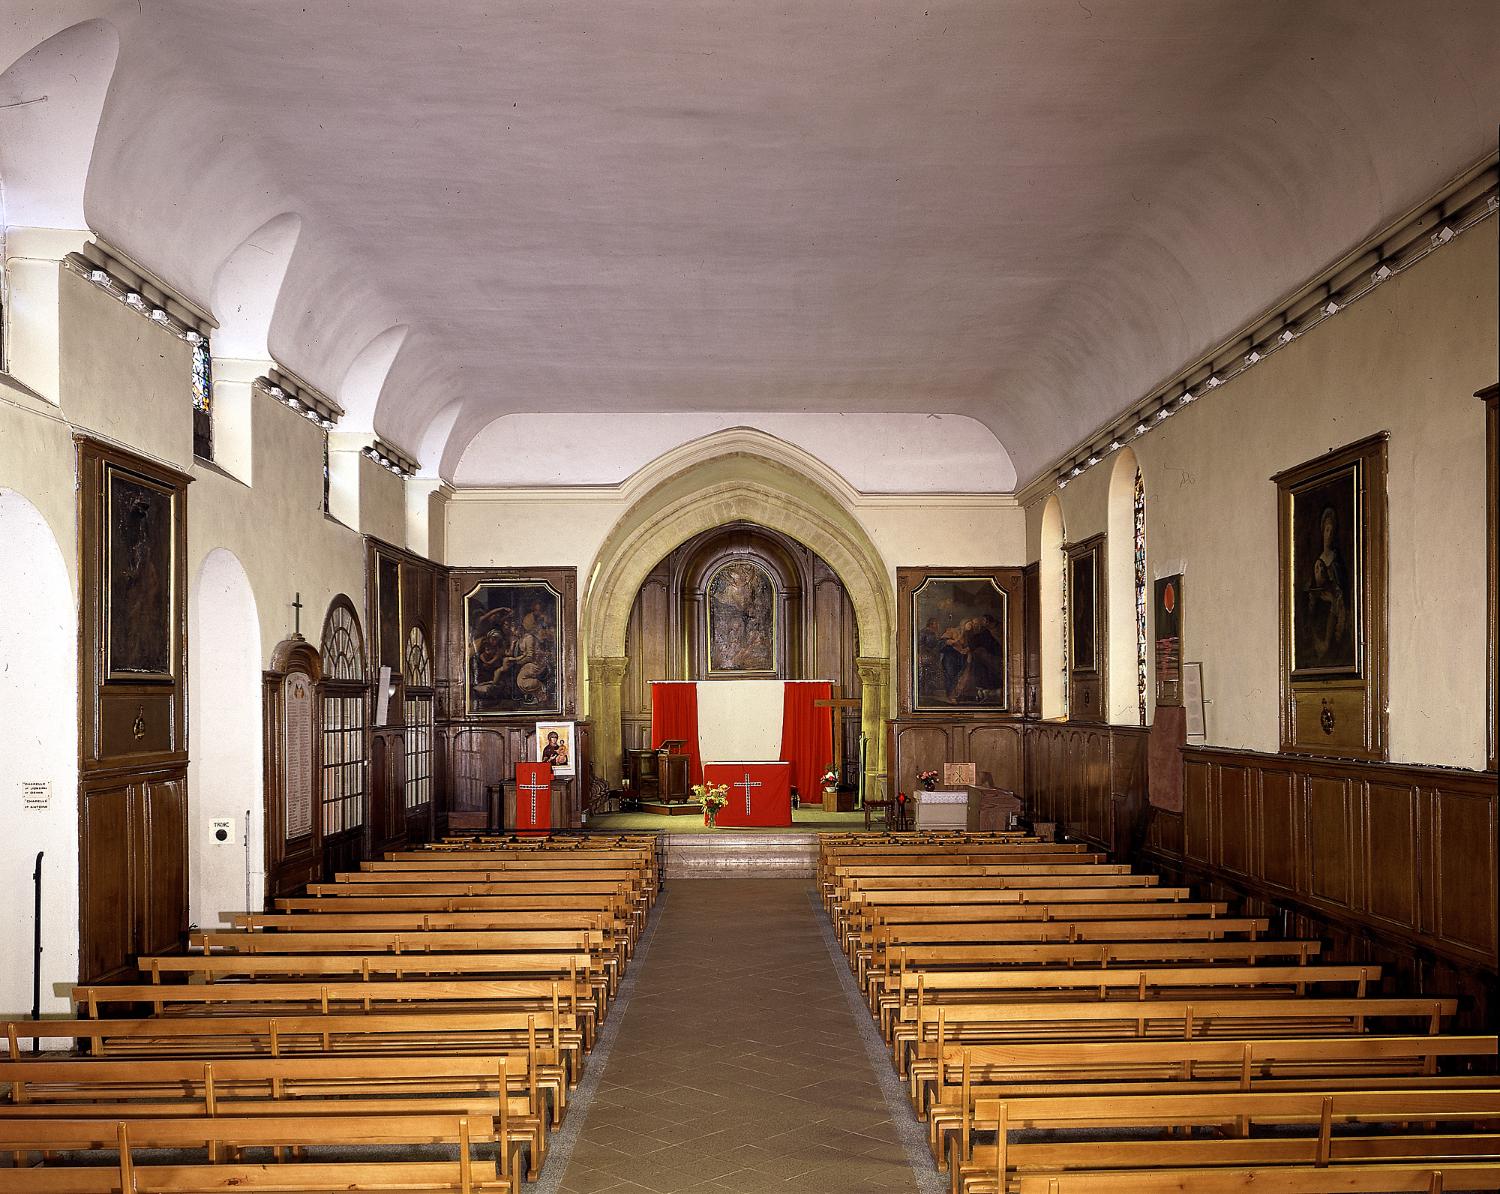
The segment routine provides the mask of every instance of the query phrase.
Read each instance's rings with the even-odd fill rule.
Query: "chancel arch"
[[[893,628],[891,588],[888,567],[859,523],[830,491],[788,463],[745,452],[733,452],[700,460],[661,480],[636,501],[607,536],[594,561],[581,617],[589,662],[590,716],[598,736],[595,755],[608,782],[617,786],[620,779],[621,686],[628,666],[627,637],[632,609],[645,581],[661,560],[693,538],[732,524],[750,523],[803,545],[824,560],[843,585],[854,613],[861,653],[855,665],[860,682],[861,730],[870,743],[866,772],[884,771],[884,722],[889,705],[890,657]]]
[[[189,718],[188,817],[190,918],[197,924],[212,924],[222,909],[241,904],[254,908],[262,905],[264,877],[260,864],[264,819],[262,792],[263,745],[260,728],[261,646],[259,618],[254,594],[242,564],[232,552],[218,547],[207,554],[199,567],[192,590],[189,621]],[[222,841],[210,834],[210,821],[231,820],[235,830]]]
[[[38,508],[16,491],[0,488],[0,593],[0,707],[12,722],[0,760],[0,789],[15,810],[14,831],[0,834],[0,905],[16,914],[32,906],[32,878],[41,852],[41,872],[49,906],[63,911],[43,920],[42,1012],[66,1010],[69,999],[55,996],[56,985],[77,981],[79,953],[76,914],[79,878],[78,867],[76,610],[66,564],[54,534]],[[0,1007],[18,1009],[31,1006],[32,939],[28,916],[27,931],[12,922],[0,937]],[[46,712],[26,719],[26,710]]]
[[[627,662],[622,690],[621,736],[627,749],[651,746],[650,681],[660,679],[774,678],[831,680],[835,698],[858,698],[860,691],[858,664],[861,642],[853,605],[838,574],[816,552],[788,536],[743,520],[697,534],[668,554],[651,570],[636,596],[627,631]],[[840,713],[845,782],[855,784],[861,726],[857,711],[849,707]]]

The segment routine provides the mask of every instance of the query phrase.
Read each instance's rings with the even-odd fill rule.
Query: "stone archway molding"
[[[854,609],[860,637],[861,723],[867,741],[866,776],[885,773],[885,722],[889,706],[889,657],[893,640],[894,622],[888,568],[862,526],[832,491],[786,462],[752,452],[731,450],[690,464],[656,484],[631,505],[602,544],[591,569],[581,617],[587,654],[590,716],[594,726],[596,764],[612,786],[619,783],[621,762],[620,689],[626,666],[626,630],[633,602],[648,574],[663,557],[694,535],[736,521],[749,521],[786,534],[816,551],[841,578]]]

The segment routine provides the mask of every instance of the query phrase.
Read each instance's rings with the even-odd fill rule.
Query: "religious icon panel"
[[[1358,463],[1354,463],[1291,491],[1292,550],[1292,647],[1294,676],[1357,675],[1359,671],[1361,561],[1359,555]]]
[[[535,740],[536,761],[549,764],[555,776],[567,778],[575,775],[575,723],[571,721],[544,721],[536,723]]]
[[[491,715],[561,712],[562,638],[560,593],[544,581],[480,582],[464,597],[467,705],[470,714]]]
[[[107,673],[111,678],[166,679],[172,678],[173,636],[173,595],[174,491],[112,466],[107,470]]]
[[[989,576],[932,576],[911,593],[913,709],[920,711],[945,710],[1003,710],[1007,708],[1008,681],[1008,594]]]
[[[708,670],[710,674],[771,675],[776,672],[776,591],[770,575],[755,563],[741,559],[724,563],[711,575],[706,588]]]

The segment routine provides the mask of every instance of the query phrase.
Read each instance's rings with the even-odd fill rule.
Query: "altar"
[[[739,762],[703,762],[704,783],[728,786],[727,803],[718,813],[716,824],[723,827],[784,827],[792,825],[791,804],[791,766],[788,762],[768,761],[743,761]]]

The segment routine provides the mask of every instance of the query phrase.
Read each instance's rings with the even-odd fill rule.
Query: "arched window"
[[[1120,449],[1114,459],[1108,490],[1108,583],[1110,659],[1116,664],[1109,671],[1109,720],[1115,724],[1145,724],[1149,711],[1147,700],[1148,669],[1146,608],[1147,576],[1144,481],[1135,453],[1127,446]]]
[[[363,639],[357,616],[350,600],[342,594],[334,598],[325,617],[321,643],[323,666],[323,758],[322,825],[324,838],[363,826],[367,791],[367,753],[366,737],[369,690]]]
[[[1042,514],[1039,561],[1040,619],[1042,659],[1041,682],[1042,717],[1047,718],[1066,718],[1068,708],[1067,675],[1068,646],[1067,573],[1068,562],[1065,547],[1065,530],[1061,506],[1055,494],[1048,498]]]
[[[428,805],[432,795],[432,761],[434,706],[429,652],[425,635],[419,627],[412,627],[408,636],[404,656],[405,696],[404,700],[406,777],[405,786],[405,808],[410,812]]]
[[[1140,725],[1145,726],[1148,720],[1148,684],[1147,571],[1145,516],[1145,493],[1142,475],[1138,467],[1134,475],[1133,498],[1133,547],[1135,591],[1135,620],[1137,655],[1137,698]]]

